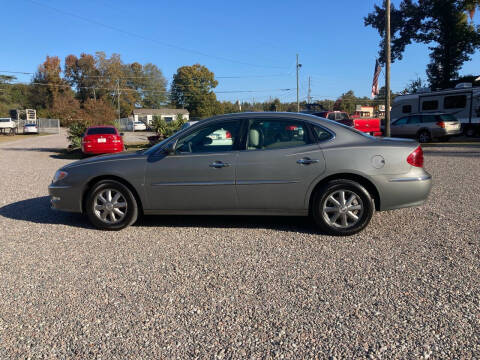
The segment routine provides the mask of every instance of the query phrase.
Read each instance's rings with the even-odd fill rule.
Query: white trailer
[[[442,112],[455,115],[462,125],[463,132],[468,136],[473,136],[480,133],[480,87],[472,87],[472,84],[458,84],[456,88],[430,92],[432,91],[421,92],[414,94],[402,95],[395,98],[393,104],[391,114],[392,121],[406,115],[416,113],[435,113]]]

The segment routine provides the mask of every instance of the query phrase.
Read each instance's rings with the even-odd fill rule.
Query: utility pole
[[[118,120],[120,120],[120,94],[119,79],[116,80],[117,84],[117,106],[118,116]]]
[[[307,101],[310,105],[311,101],[311,78],[309,75],[308,80],[308,92]]]
[[[390,78],[391,56],[391,39],[390,18],[391,2],[390,0],[386,0],[386,46],[386,57],[385,86],[386,90],[385,107],[385,136],[390,138],[391,134],[391,130],[390,107]]]
[[[299,64],[299,56],[300,55],[296,54],[296,83],[297,81],[296,93],[297,99],[296,97],[297,103],[297,112],[300,112],[299,97],[299,68],[303,65]]]

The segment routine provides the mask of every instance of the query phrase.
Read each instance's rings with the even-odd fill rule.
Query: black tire
[[[135,197],[128,187],[118,181],[110,180],[103,180],[94,185],[87,195],[85,209],[85,211],[91,223],[96,227],[103,230],[120,230],[132,224],[137,220],[138,214],[138,205]],[[108,214],[104,220],[101,219],[102,215],[100,214],[111,213],[116,209],[107,209],[105,204],[105,210],[99,209],[100,216],[94,209],[94,205],[101,205],[97,196],[103,192],[108,192],[108,190],[112,190],[112,194],[121,194],[119,200],[122,205],[126,201],[126,207],[117,208],[119,211],[124,213],[124,217],[115,222],[111,216],[121,216],[116,213],[112,215]],[[110,201],[111,205],[114,202]]]
[[[426,143],[431,142],[432,138],[430,132],[427,130],[422,130],[417,134],[417,138],[420,143]]]
[[[369,223],[374,213],[375,209],[374,202],[368,191],[361,185],[355,181],[343,179],[333,180],[327,183],[320,188],[316,190],[312,200],[312,215],[315,222],[322,232],[330,235],[339,236],[349,236],[357,233],[363,230]],[[331,218],[327,219],[328,214],[324,214],[324,209],[330,202],[330,196],[333,196],[342,191],[351,195],[356,194],[355,206],[361,205],[362,211],[353,210],[353,214],[358,216],[358,220],[353,220],[351,225],[348,224],[348,217],[351,220],[348,209],[344,209],[344,213],[338,216],[347,218],[347,226],[341,228],[342,224],[332,224]]]
[[[464,135],[468,137],[474,137],[476,133],[476,129],[472,126],[471,125],[467,125],[464,129]]]

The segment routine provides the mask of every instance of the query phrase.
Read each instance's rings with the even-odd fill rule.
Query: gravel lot
[[[480,147],[430,147],[426,149],[426,165],[436,180],[430,199],[423,207],[376,214],[366,231],[350,238],[334,238],[318,234],[306,218],[221,217],[150,217],[119,233],[96,231],[80,215],[51,212],[48,208],[47,186],[55,170],[70,161],[61,158],[54,150],[66,146],[66,139],[59,134],[0,145],[1,188],[0,195],[0,358],[179,358],[346,358],[359,357],[382,358],[480,358]]]

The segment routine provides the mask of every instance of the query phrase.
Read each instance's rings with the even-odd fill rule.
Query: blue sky
[[[55,0],[1,0],[2,16],[2,55],[0,59],[0,70],[34,72],[47,55],[57,55],[63,60],[66,55],[104,51],[108,54],[119,53],[125,62],[154,63],[160,68],[169,82],[179,66],[199,63],[208,67],[218,78],[217,96],[220,100],[263,101],[270,97],[278,97],[283,101],[295,101],[295,54],[299,52],[301,64],[300,97],[306,98],[309,75],[312,82],[313,99],[334,98],[351,88],[358,96],[369,96],[375,59],[378,52],[379,36],[373,29],[364,27],[363,18],[381,0],[295,1],[268,0],[222,1],[85,0],[81,1]],[[401,91],[408,81],[418,76],[425,78],[425,68],[429,61],[427,45],[409,45],[403,59],[392,66],[392,90]],[[480,54],[476,53],[470,62],[465,64],[462,74],[479,73]],[[18,75],[19,81],[30,81],[30,75]],[[108,27],[123,29],[124,33]],[[478,13],[474,22],[479,23]],[[228,91],[249,91],[232,93]]]

